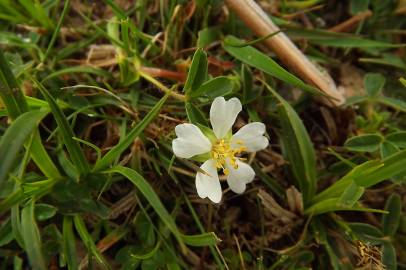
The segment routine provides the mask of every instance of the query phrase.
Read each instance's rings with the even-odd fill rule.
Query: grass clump
[[[89,3],[75,0],[57,1],[0,1],[0,269],[188,269],[405,269],[406,218],[404,210],[406,171],[406,114],[404,29],[406,24],[404,1],[256,1],[282,30],[321,71],[331,75],[346,101],[340,106],[325,102],[328,98],[321,90],[301,78],[282,63],[223,1],[136,1],[106,0]],[[172,147],[176,125],[192,122],[211,138],[209,111],[213,100],[221,95],[227,100],[236,97],[242,102],[242,111],[236,120],[234,131],[251,122],[264,122],[270,143],[266,149],[242,157],[255,171],[255,181],[248,183],[244,193],[236,194],[226,188],[226,176],[219,175],[224,191],[219,205],[200,198],[196,192],[195,175],[206,173],[199,168],[204,156],[196,156],[191,160],[175,157]],[[279,35],[271,32],[267,40]]]

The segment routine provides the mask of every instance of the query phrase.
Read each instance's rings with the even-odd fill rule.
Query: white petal
[[[192,124],[184,123],[186,124],[180,124],[175,127],[175,132],[178,138],[174,139],[172,142],[172,148],[175,155],[182,158],[188,158],[192,157],[196,155],[207,153],[211,150],[211,143],[208,138],[204,135],[198,127]]]
[[[203,164],[200,168],[208,174],[204,174],[200,172],[197,172],[196,179],[196,187],[198,195],[202,198],[208,198],[215,203],[219,203],[222,196],[222,192],[216,166],[215,165],[215,161],[210,159],[203,163]]]
[[[265,125],[260,122],[254,122],[248,124],[244,126],[236,133],[232,136],[231,143],[232,148],[239,148],[243,146],[247,148],[247,152],[254,152],[265,149],[269,143],[268,139],[263,135],[265,132]]]
[[[210,113],[210,120],[213,130],[215,134],[218,139],[222,139],[232,127],[237,117],[238,113],[242,110],[242,106],[240,100],[237,98],[232,98],[227,101],[222,97],[218,97],[214,99],[214,100],[211,106]]]
[[[229,164],[226,165],[229,171],[229,173],[227,177],[227,182],[231,190],[235,192],[240,194],[244,192],[246,188],[246,184],[251,182],[254,178],[255,177],[255,173],[251,166],[245,163],[238,160],[237,161],[238,168],[236,170],[234,167]]]

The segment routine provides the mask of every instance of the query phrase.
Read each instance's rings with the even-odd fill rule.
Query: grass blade
[[[45,88],[42,84],[38,82],[35,78],[32,77],[30,78],[45,98],[49,105],[52,113],[58,126],[62,136],[67,149],[74,164],[76,168],[81,175],[85,175],[90,171],[88,163],[77,141],[73,139],[75,136],[64,114],[57,104],[55,100]]]
[[[68,269],[71,270],[78,269],[78,265],[76,249],[76,243],[72,227],[72,221],[71,217],[67,216],[64,216],[63,223],[63,251],[67,265]]]
[[[269,57],[256,49],[250,46],[242,47],[235,47],[228,44],[242,43],[242,41],[232,36],[227,36],[224,42],[223,46],[226,51],[234,57],[250,66],[254,67],[289,84],[295,86],[304,90],[312,94],[321,95],[326,95],[319,90],[305,83],[297,77],[287,71],[277,63]]]
[[[70,67],[62,69],[61,69],[50,74],[41,81],[44,82],[50,79],[66,74],[70,74],[75,73],[84,74],[86,73],[91,74],[102,77],[108,78],[112,77],[110,73],[102,69],[92,67],[84,66],[78,66],[74,67]]]
[[[121,166],[117,166],[112,168],[104,173],[118,173],[122,175],[132,182],[140,191],[148,201],[152,207],[156,212],[168,229],[172,232],[184,251],[184,243],[194,246],[203,246],[212,245],[216,244],[219,240],[214,233],[206,233],[192,236],[183,234],[179,231],[177,226],[171,215],[169,214],[150,184],[144,179],[142,175],[138,174],[135,170]]]
[[[68,10],[69,10],[70,0],[66,0],[64,4],[64,6],[57,25],[54,31],[45,53],[43,56],[43,57],[42,61],[46,60],[57,38],[61,28],[63,22],[66,14],[67,14]]]
[[[0,96],[8,112],[8,115],[13,119],[17,118],[19,115],[28,110],[27,104],[23,94],[19,87],[19,86],[16,80],[2,51],[0,49]]]
[[[137,138],[146,127],[158,114],[160,110],[169,96],[170,92],[169,92],[157,102],[147,115],[137,124],[135,128],[133,128],[125,138],[115,146],[100,159],[96,163],[92,171],[99,171],[104,169],[110,165],[114,160],[120,156],[125,149],[130,146],[133,141]]]
[[[27,139],[45,116],[48,112],[40,111],[31,111],[23,114],[16,119],[6,131],[4,135],[1,137],[0,144],[0,188],[7,177],[9,173],[12,168],[13,163],[18,156],[18,152],[22,149],[24,144]]]
[[[8,63],[0,49],[0,97],[5,105],[9,116],[12,119],[16,119],[20,115],[28,110],[27,102],[10,68]],[[59,178],[60,175],[58,170],[46,151],[41,141],[38,130],[35,133],[31,147],[31,156],[34,161],[46,177],[50,178]]]
[[[278,94],[271,88],[267,87],[272,94],[277,98],[280,103],[278,109],[282,131],[282,138],[283,148],[289,161],[293,173],[303,195],[304,206],[311,200],[316,190],[316,158],[314,148],[304,125],[294,109]]]
[[[175,223],[170,214],[169,214],[150,184],[146,181],[142,175],[138,174],[135,170],[128,168],[120,166],[115,166],[104,173],[118,173],[122,175],[132,182],[140,191],[154,209],[163,222],[167,227],[174,235],[175,237],[181,245],[184,250],[184,245],[183,240],[179,231]]]
[[[87,248],[92,254],[95,258],[98,263],[105,269],[112,269],[109,265],[106,260],[98,250],[91,236],[87,230],[84,222],[81,216],[77,215],[74,216],[74,221],[75,227],[84,244]]]
[[[41,242],[40,234],[37,226],[35,221],[34,210],[34,202],[35,201],[31,200],[26,207],[24,207],[22,211],[21,222],[21,230],[24,242],[25,247],[25,251],[26,251],[31,265],[34,270],[38,270],[47,269],[44,258],[42,253]]]

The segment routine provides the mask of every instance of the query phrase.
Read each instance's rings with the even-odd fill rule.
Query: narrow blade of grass
[[[277,98],[280,103],[278,109],[282,131],[282,138],[283,148],[288,160],[293,173],[303,195],[303,199],[305,206],[312,198],[316,190],[316,184],[317,180],[316,175],[316,157],[313,145],[311,141],[308,133],[300,118],[292,107],[278,94],[272,88],[267,87],[270,92]]]
[[[34,208],[34,202],[35,201],[31,200],[26,207],[24,207],[22,211],[21,222],[21,227],[22,235],[24,240],[25,250],[27,252],[28,258],[33,269],[38,270],[45,270],[47,269],[44,258],[42,252],[42,247],[40,235],[37,225],[35,221]]]
[[[8,63],[0,49],[0,96],[6,107],[8,115],[11,119],[16,119],[20,115],[28,110],[27,102],[10,68]],[[60,175],[58,170],[46,151],[41,141],[38,130],[35,133],[31,148],[31,155],[34,161],[45,175],[50,178],[59,178]]]
[[[30,78],[45,98],[49,105],[52,113],[58,126],[64,141],[65,145],[76,168],[81,175],[86,175],[90,171],[88,163],[77,141],[73,139],[75,136],[72,130],[66,117],[62,111],[58,106],[55,100],[45,88],[45,87],[34,78],[30,76]]]
[[[104,169],[114,162],[114,160],[118,158],[127,147],[129,147],[133,141],[137,138],[146,127],[158,114],[160,110],[169,96],[170,92],[169,92],[163,97],[162,97],[160,101],[155,104],[155,105],[150,111],[129,133],[122,141],[115,146],[100,159],[96,163],[92,171],[99,171]]]
[[[71,270],[78,269],[78,263],[77,258],[78,256],[76,252],[76,241],[73,233],[72,224],[72,218],[68,216],[64,216],[63,223],[63,251],[67,265],[68,269]]]
[[[269,57],[256,49],[250,46],[242,47],[235,47],[228,44],[242,43],[242,41],[232,36],[227,36],[224,42],[223,46],[226,51],[231,55],[237,59],[248,65],[258,69],[285,82],[289,84],[300,88],[312,94],[321,95],[326,95],[319,90],[305,83],[297,77],[287,71],[277,63]]]
[[[25,142],[35,129],[43,118],[47,113],[43,111],[31,111],[25,113],[21,115],[14,121],[1,138],[0,143],[0,188],[5,180],[6,180],[9,173],[12,168],[13,163],[18,156],[18,152],[22,149]]]
[[[108,264],[106,260],[98,250],[90,234],[89,233],[81,216],[75,214],[74,218],[74,222],[76,230],[81,238],[84,244],[87,248],[92,254],[103,269],[111,269],[110,265]]]

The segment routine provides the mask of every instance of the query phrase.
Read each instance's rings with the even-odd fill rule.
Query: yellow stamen
[[[238,141],[235,143],[239,145],[239,147],[237,148],[232,149],[230,143],[228,140],[223,139],[219,140],[218,140],[213,144],[211,154],[212,159],[214,159],[216,163],[216,167],[219,169],[222,169],[224,174],[227,175],[230,173],[228,168],[227,170],[226,166],[226,162],[228,158],[230,164],[234,169],[238,169],[238,165],[237,163],[238,157],[236,157],[242,153],[242,152],[246,151],[246,147],[242,146],[244,145],[242,141]]]

